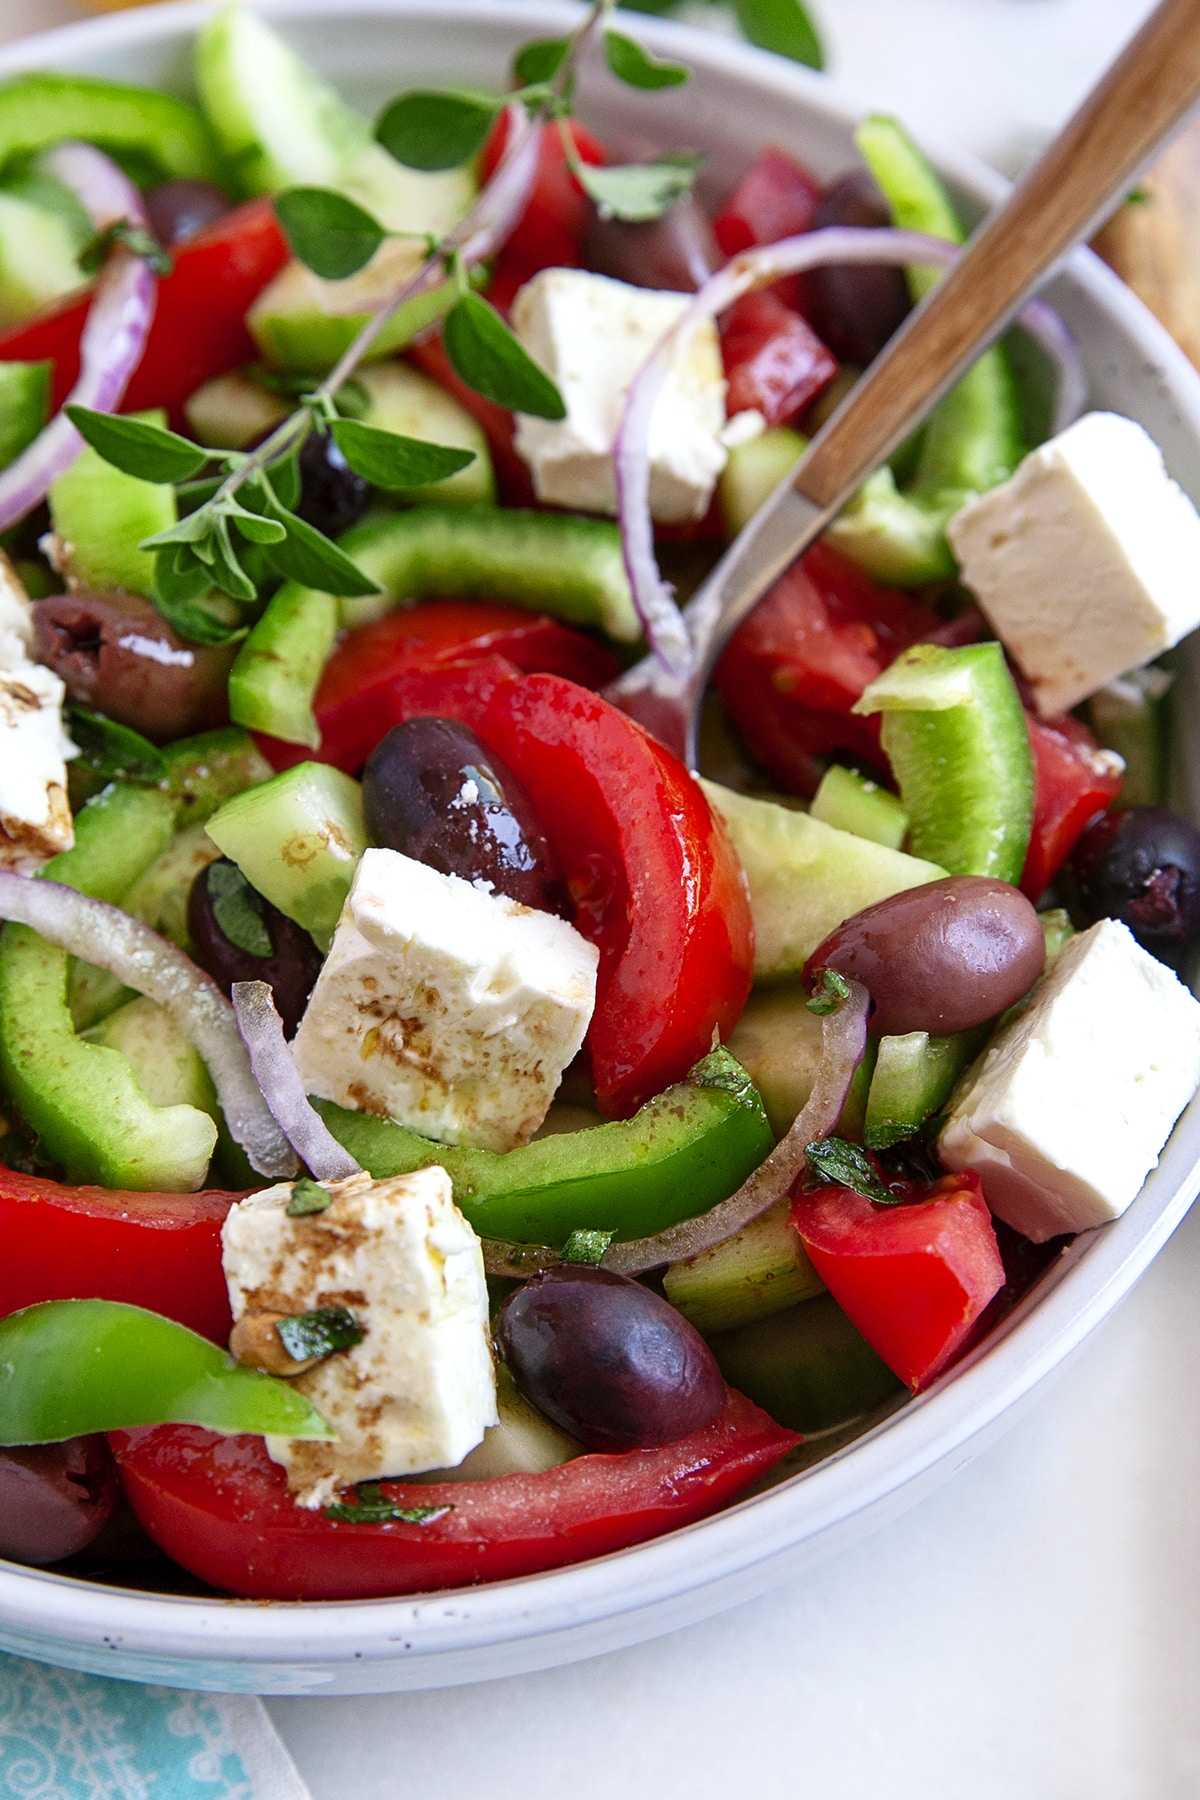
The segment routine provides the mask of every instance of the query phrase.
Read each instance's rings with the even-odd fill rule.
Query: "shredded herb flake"
[[[562,1250],[562,1260],[566,1262],[596,1266],[600,1264],[615,1235],[613,1231],[597,1229],[576,1229],[570,1233]]]
[[[819,972],[817,989],[807,1003],[807,1008],[813,1015],[824,1016],[833,1013],[850,995],[849,983],[841,974],[829,967]]]
[[[384,1496],[378,1483],[362,1482],[355,1488],[355,1501],[335,1503],[323,1509],[323,1516],[336,1522],[369,1524],[395,1521],[412,1524],[426,1524],[444,1516],[454,1508],[448,1504],[426,1506],[404,1507],[390,1501]]]
[[[805,1153],[809,1165],[829,1184],[848,1188],[877,1204],[886,1205],[900,1204],[902,1199],[884,1185],[867,1153],[857,1145],[835,1137],[813,1141],[806,1146]]]
[[[322,1358],[360,1343],[365,1335],[362,1327],[345,1306],[332,1306],[278,1320],[275,1327],[278,1336],[288,1355],[298,1362]]]
[[[332,1205],[333,1197],[329,1190],[308,1177],[301,1177],[293,1184],[291,1197],[285,1210],[288,1217],[303,1217],[322,1213]]]

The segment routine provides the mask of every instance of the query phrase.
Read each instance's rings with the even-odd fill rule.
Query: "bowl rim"
[[[107,1674],[122,1675],[121,1656],[169,1662],[172,1681],[187,1681],[183,1660],[203,1668],[233,1656],[239,1664],[280,1669],[447,1658],[529,1638],[545,1639],[628,1614],[661,1614],[644,1636],[767,1587],[789,1554],[824,1536],[831,1543],[868,1529],[885,1509],[899,1510],[923,1491],[932,1471],[958,1466],[1061,1366],[1133,1285],[1184,1217],[1200,1184],[1200,1096],[1187,1109],[1140,1197],[1120,1220],[1078,1239],[983,1345],[932,1388],[823,1462],[750,1499],[658,1539],[565,1568],[473,1588],[372,1600],[269,1603],[144,1593],[0,1561],[0,1632],[27,1654],[70,1661],[72,1654],[113,1658]],[[866,110],[856,97],[824,77],[714,33],[638,14],[635,29],[652,49],[744,78],[844,129]],[[342,8],[320,0],[267,0],[253,9],[283,24],[344,14],[348,31],[361,19],[412,15],[450,31],[485,22],[521,38],[555,32],[584,9],[561,0],[351,0]],[[91,54],[186,38],[217,8],[206,0],[179,0],[58,28],[0,49],[0,79]],[[1142,303],[1088,250],[1066,263],[1070,282],[1101,309],[1162,379],[1190,434],[1200,445],[1200,375]],[[984,207],[1007,191],[1004,179],[973,157],[922,133],[922,141],[955,187]]]

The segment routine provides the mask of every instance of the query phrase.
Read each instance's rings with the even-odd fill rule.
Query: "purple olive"
[[[498,893],[536,910],[559,911],[563,898],[557,859],[522,784],[467,726],[452,720],[422,715],[394,727],[381,739],[366,763],[363,775],[363,801],[367,832],[373,842],[467,881],[484,880]]]
[[[697,290],[723,262],[707,217],[695,196],[687,194],[658,219],[639,223],[604,217],[594,212],[584,240],[584,257],[588,268],[642,288],[685,292]]]
[[[81,1551],[94,1540],[113,1514],[120,1492],[112,1459],[103,1437],[83,1437],[37,1446],[0,1448],[0,1556],[33,1565],[52,1564]]]
[[[43,598],[34,607],[35,655],[61,677],[72,700],[138,731],[156,743],[228,723],[227,678],[237,647],[209,648],[184,642],[147,599],[135,595],[75,593]]]
[[[165,248],[188,242],[215,223],[232,208],[227,195],[216,185],[202,180],[172,179],[155,186],[146,194],[146,209],[154,235]]]
[[[304,441],[299,457],[301,496],[296,509],[300,517],[327,536],[335,537],[360,520],[370,504],[371,490],[367,481],[353,470],[330,433],[312,430]]]
[[[956,875],[905,891],[861,911],[840,925],[809,958],[804,974],[811,979],[821,968],[832,968],[863,983],[874,1004],[870,1029],[881,1035],[899,1035],[921,1030],[943,1036],[972,1028],[998,1015],[1026,993],[1045,968],[1045,944],[1041,923],[1033,906],[1016,888],[995,879]]]
[[[715,1421],[726,1406],[726,1388],[713,1354],[698,1333],[666,1300],[632,1279],[594,1266],[564,1264],[539,1274],[507,1298],[498,1317],[498,1338],[503,1356],[519,1389],[541,1412],[592,1449],[616,1451],[672,1443]]]
[[[190,893],[187,920],[195,959],[208,972],[227,995],[238,981],[265,981],[273,990],[276,1007],[289,1036],[297,1027],[321,966],[322,958],[308,931],[279,911],[253,888],[233,862],[220,858],[199,871]]]
[[[811,325],[840,360],[863,368],[873,360],[906,317],[912,304],[903,269],[879,265],[830,264],[807,273],[804,279],[805,311]],[[832,226],[879,227],[891,225],[891,217],[883,195],[867,170],[856,170],[841,177],[827,189],[815,209],[811,230]]]

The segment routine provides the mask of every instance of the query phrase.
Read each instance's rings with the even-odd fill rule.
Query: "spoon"
[[[769,589],[1008,324],[1064,257],[1103,221],[1200,97],[1200,3],[1196,0],[1163,0],[1030,172],[976,230],[964,252],[915,311],[810,444],[803,456],[736,539],[684,610],[693,652],[692,672],[675,678],[654,655],[649,655],[605,689],[606,696],[694,768],[699,710],[709,675],[727,640]]]

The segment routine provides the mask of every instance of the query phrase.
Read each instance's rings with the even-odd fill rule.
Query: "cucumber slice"
[[[811,803],[810,816],[826,824],[896,850],[900,850],[908,829],[908,815],[899,799],[873,781],[844,766],[833,764],[826,772]]]
[[[240,7],[227,7],[202,30],[195,45],[195,75],[202,102],[245,196],[273,192],[292,184],[338,188],[351,195],[391,229],[443,236],[469,206],[477,185],[469,167],[429,175],[402,167],[375,143],[369,122],[358,113],[261,18]]]
[[[920,643],[901,654],[865,691],[852,710],[859,714],[883,713],[882,741],[911,818],[910,842],[915,853],[938,861],[949,873],[985,875],[1013,883],[1019,882],[1029,842],[1033,803],[1033,763],[1024,711],[1000,644],[991,642],[950,649]]]
[[[161,1107],[187,1105],[206,1113],[214,1120],[213,1140],[215,1144],[216,1092],[204,1062],[168,1012],[145,997],[137,997],[108,1016],[102,1023],[83,1034],[88,1042],[102,1044],[120,1052],[128,1062],[140,1087],[152,1104]]]
[[[782,1311],[823,1291],[823,1285],[790,1221],[790,1200],[786,1199],[724,1243],[668,1268],[662,1281],[667,1299],[703,1334],[729,1330]]]
[[[175,803],[175,822],[178,827],[205,822],[228,799],[271,778],[272,770],[247,731],[228,726],[179,740],[162,750],[167,766],[165,789]]]
[[[0,330],[7,330],[36,315],[62,296],[82,286],[85,281],[77,259],[82,245],[79,232],[65,214],[17,191],[0,192]]]
[[[124,473],[102,459],[96,451],[86,446],[73,467],[53,483],[48,494],[55,543],[52,558],[57,569],[75,586],[101,592],[117,589],[154,597],[155,555],[138,547],[145,538],[170,528],[178,518],[174,488],[168,485],[151,484]],[[164,412],[134,415],[160,426],[167,422]]]
[[[19,456],[40,432],[49,419],[53,362],[46,361],[33,363],[9,362],[0,363],[0,469],[4,469]]]
[[[807,446],[807,438],[787,427],[769,428],[754,439],[730,447],[726,464],[718,483],[718,501],[726,535],[730,540],[741,531],[799,459]]]
[[[1121,756],[1125,763],[1123,782],[1114,806],[1164,805],[1167,793],[1169,718],[1168,695],[1175,677],[1169,670],[1153,665],[1121,676],[1094,694],[1088,703],[1089,721],[1100,743]]]
[[[68,139],[83,140],[105,151],[145,185],[173,177],[221,182],[222,174],[210,129],[196,109],[168,93],[77,75],[38,73],[19,76],[0,86],[0,168]]]
[[[829,1429],[870,1412],[905,1390],[829,1295],[821,1295],[789,1310],[714,1337],[711,1345],[726,1381],[763,1408],[780,1424],[807,1434]]]
[[[799,972],[810,955],[837,926],[858,911],[894,894],[945,876],[946,868],[837,829],[777,803],[751,798],[702,779],[701,786],[724,823],[747,877],[756,938],[755,976],[764,980]]]
[[[821,1056],[822,1021],[808,1010],[806,991],[799,985],[789,984],[753,992],[726,1046],[745,1069],[758,1090],[776,1139],[781,1138],[789,1129],[811,1093]],[[839,1136],[859,1136],[869,1085],[872,1054],[871,1045],[854,1078],[838,1127]]]
[[[365,422],[396,433],[474,452],[475,461],[444,481],[393,499],[440,504],[492,504],[495,500],[495,477],[486,434],[461,404],[434,380],[407,364],[391,360],[361,371],[356,378],[368,398]]]
[[[211,449],[240,450],[250,446],[288,416],[289,409],[280,396],[270,392],[238,370],[217,377],[205,383],[190,396],[183,408],[189,431],[199,444]]]
[[[880,1039],[866,1107],[863,1138],[869,1149],[885,1149],[914,1135],[925,1121],[945,1105],[958,1080],[986,1039],[989,1030],[984,1029],[938,1037],[922,1031]]]
[[[285,914],[307,929],[322,950],[327,952],[358,863],[368,844],[363,821],[361,787],[355,780],[328,765],[305,762],[230,800],[208,821],[207,832],[223,853],[235,862],[252,885]]]
[[[269,283],[247,313],[246,324],[265,362],[296,373],[329,372],[381,304],[416,273],[424,257],[423,245],[405,238],[387,241],[363,271],[343,281],[324,281],[298,261],[292,261]],[[380,331],[368,355],[368,361],[377,361],[402,349],[446,311],[457,295],[452,285],[444,282],[404,303]]]

